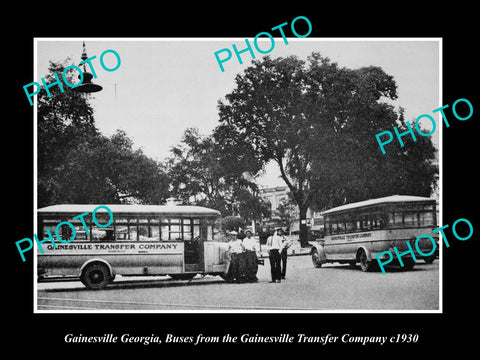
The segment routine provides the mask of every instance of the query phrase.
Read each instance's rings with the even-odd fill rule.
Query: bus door
[[[184,267],[186,272],[191,272],[195,271],[202,272],[204,271],[204,236],[201,236],[200,231],[200,224],[194,220],[190,225],[185,225],[185,219],[184,222]],[[188,227],[190,231],[185,231],[187,227]]]
[[[185,270],[186,272],[197,271],[204,271],[203,260],[203,241],[201,241],[199,237],[198,239],[188,240],[184,240],[184,258]]]

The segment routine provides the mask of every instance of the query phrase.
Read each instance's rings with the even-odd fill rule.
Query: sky
[[[160,162],[170,155],[169,150],[180,142],[185,129],[196,126],[202,134],[208,135],[218,123],[218,101],[234,89],[234,77],[250,65],[252,59],[249,51],[242,54],[243,64],[239,63],[235,56],[223,64],[225,71],[221,71],[213,53],[225,48],[232,50],[232,43],[240,50],[245,48],[245,38],[128,38],[124,39],[112,38],[36,38],[36,56],[35,81],[39,82],[48,72],[49,61],[63,61],[69,57],[72,63],[78,65],[85,40],[88,57],[97,56],[92,61],[97,77],[93,82],[102,86],[103,90],[94,94],[91,101],[97,127],[105,136],[110,136],[118,129],[124,130],[137,148],[141,148],[146,155]],[[354,69],[369,65],[379,66],[396,81],[398,98],[392,105],[404,107],[407,120],[412,120],[423,114],[431,114],[439,123],[439,114],[432,114],[432,110],[441,106],[441,65],[440,42],[436,39],[417,39],[413,38],[391,39],[376,38],[368,39],[354,39],[288,38],[288,44],[281,38],[275,38],[275,46],[268,55],[273,58],[294,55],[304,60],[313,52],[317,52],[344,67]],[[109,72],[103,69],[100,63],[101,53],[110,49],[116,51],[122,60],[117,70]],[[270,163],[266,168],[265,175],[258,179],[260,186],[284,186],[276,166]],[[116,66],[116,57],[111,53],[104,53],[105,66],[112,68]],[[271,44],[269,38],[260,38],[259,45],[260,49],[268,49]],[[438,148],[439,129],[431,137]],[[263,56],[253,48],[257,60]]]

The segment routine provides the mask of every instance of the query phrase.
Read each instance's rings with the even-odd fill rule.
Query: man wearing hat
[[[256,240],[252,237],[252,233],[250,230],[246,230],[245,235],[247,236],[243,240],[243,246],[245,250],[246,266],[246,280],[249,282],[254,282],[258,281],[256,274],[257,274],[258,268],[257,252],[259,252],[259,247]]]

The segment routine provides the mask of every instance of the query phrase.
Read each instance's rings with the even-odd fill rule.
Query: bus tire
[[[321,268],[322,264],[320,260],[319,253],[318,255],[318,250],[315,248],[313,248],[311,253],[313,266],[316,268]]]
[[[185,273],[181,274],[169,274],[170,277],[174,280],[190,280],[194,278],[197,274],[195,273]]]
[[[96,290],[100,290],[105,289],[108,284],[112,281],[112,275],[107,265],[99,262],[96,262],[86,265],[82,272],[80,279],[83,284],[89,289]]]
[[[366,253],[364,249],[359,249],[357,253],[357,259],[360,264],[360,267],[363,272],[368,272],[373,270],[373,265],[371,260],[368,260],[367,254]]]

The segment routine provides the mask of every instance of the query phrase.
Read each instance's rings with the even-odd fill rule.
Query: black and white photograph
[[[247,4],[182,4],[182,11],[162,4],[113,4],[104,12],[98,4],[50,2],[16,12],[14,22],[4,24],[5,125],[4,154],[5,273],[2,294],[10,315],[5,340],[9,353],[32,349],[30,356],[54,358],[67,356],[160,358],[167,356],[266,357],[300,354],[307,356],[439,356],[447,350],[472,350],[478,333],[469,323],[474,323],[478,238],[476,155],[478,104],[473,10],[463,3],[422,10],[418,4],[335,4],[271,5],[267,13]]]
[[[37,94],[37,235],[41,244],[36,250],[36,311],[294,311],[441,311],[440,254],[442,245],[434,229],[439,228],[441,145],[433,110],[441,108],[441,38],[362,39],[275,38],[265,35],[248,42],[237,39],[36,39],[37,76],[51,87]],[[468,104],[458,104],[459,111],[468,112]]]

